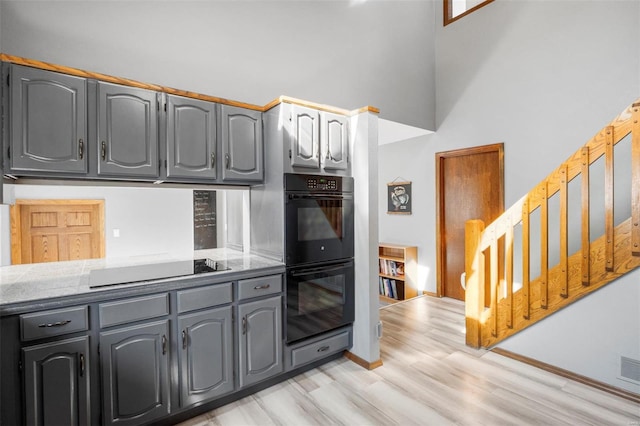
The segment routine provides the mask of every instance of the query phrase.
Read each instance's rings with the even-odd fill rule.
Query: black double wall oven
[[[353,178],[347,177],[298,174],[284,174],[285,204],[285,260],[287,272],[286,283],[286,338],[288,344],[352,323],[354,319],[354,223]]]

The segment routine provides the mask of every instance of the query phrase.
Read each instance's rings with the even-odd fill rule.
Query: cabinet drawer
[[[335,335],[309,344],[292,349],[290,359],[290,369],[296,368],[308,363],[315,361],[342,350],[349,348],[350,344],[350,330],[346,330]]]
[[[100,327],[106,327],[168,315],[169,313],[169,299],[168,294],[161,294],[123,300],[107,303],[99,304]]]
[[[232,302],[232,283],[226,283],[205,287],[180,291],[177,292],[177,307],[178,313],[186,312],[214,306],[226,304]]]
[[[21,340],[25,341],[61,335],[88,330],[88,306],[74,307],[22,315],[20,316]]]
[[[262,277],[243,280],[238,281],[238,299],[240,300],[272,294],[279,293],[282,291],[282,275],[274,275],[272,276]]]

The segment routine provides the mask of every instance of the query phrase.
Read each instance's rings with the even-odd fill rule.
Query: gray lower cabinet
[[[86,425],[91,424],[89,391],[90,387],[90,366],[89,336],[82,336],[63,340],[26,347],[22,349],[24,370],[25,414],[25,423],[29,425]]]
[[[10,65],[10,86],[8,92],[10,99],[9,141],[5,147],[9,162],[10,171],[16,172],[87,173],[86,143],[87,139],[87,84],[85,79],[58,73],[16,65]]]
[[[239,304],[238,309],[239,359],[239,382],[241,388],[271,377],[283,371],[282,313],[282,296],[268,298]]]
[[[222,152],[224,164],[222,173],[224,181],[243,181],[248,182],[264,180],[264,167],[262,115],[260,111],[251,110],[227,105],[221,105],[221,128]]]
[[[103,82],[98,82],[97,94],[98,176],[155,178],[159,176],[158,135],[158,106],[160,94],[153,91]]]
[[[100,332],[100,350],[102,377],[103,423],[108,424],[137,425],[169,415],[170,380],[169,371],[170,361],[169,320],[158,321]]]
[[[211,309],[195,313],[178,316],[178,327],[180,335],[179,349],[180,367],[180,405],[184,407],[228,393],[234,389],[233,372],[233,359],[232,306],[227,306],[221,308]]]
[[[167,95],[167,178],[202,178],[212,180],[216,178],[217,149],[216,138],[216,103],[209,102],[172,95]]]

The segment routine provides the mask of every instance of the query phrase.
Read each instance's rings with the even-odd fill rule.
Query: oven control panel
[[[284,180],[284,189],[289,192],[308,193],[322,193],[326,192],[339,193],[353,193],[353,178],[342,176],[330,176],[311,174],[285,173]]]
[[[310,190],[325,190],[334,191],[338,190],[338,185],[335,179],[320,177],[315,177],[311,178],[307,178],[307,188]]]

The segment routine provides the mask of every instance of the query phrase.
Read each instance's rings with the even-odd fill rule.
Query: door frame
[[[504,212],[504,143],[501,142],[493,144],[459,149],[436,153],[436,247],[436,280],[437,288],[436,293],[437,297],[444,297],[444,285],[443,281],[445,256],[444,257],[445,247],[442,246],[444,231],[444,215],[442,198],[444,194],[444,180],[442,163],[445,159],[455,157],[493,152],[498,152],[499,158],[499,173],[501,184],[499,190],[500,210]]]
[[[22,241],[21,212],[22,206],[27,205],[98,205],[98,222],[100,229],[99,236],[100,240],[98,245],[100,258],[105,258],[105,239],[104,200],[99,200],[57,199],[18,199],[10,207],[11,265],[22,264]]]

